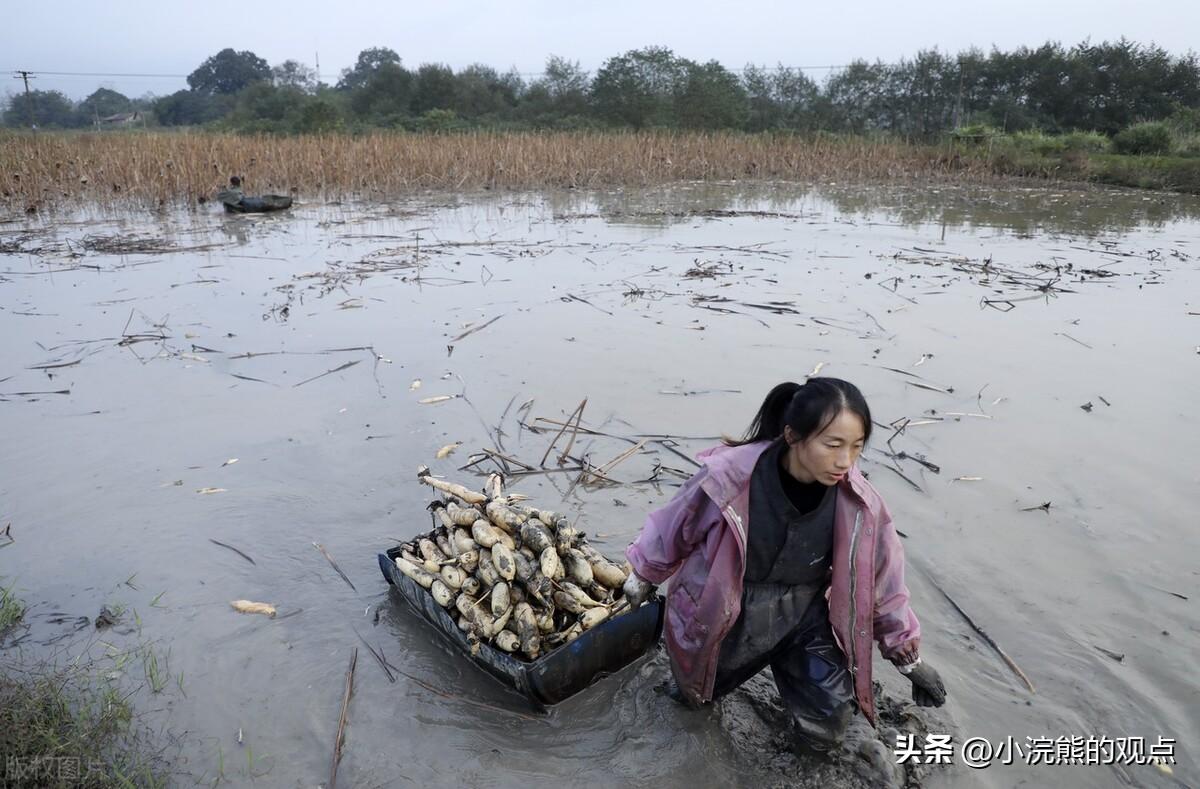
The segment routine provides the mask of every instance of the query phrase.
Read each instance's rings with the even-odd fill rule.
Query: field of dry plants
[[[93,203],[115,208],[194,204],[209,197],[234,173],[245,177],[248,192],[296,193],[301,199],[378,198],[429,190],[523,189],[545,187],[585,188],[656,185],[678,181],[751,179],[813,182],[878,180],[901,181],[937,179],[980,180],[991,176],[988,167],[968,164],[932,149],[893,141],[853,138],[776,136],[733,133],[471,133],[454,135],[377,133],[367,135],[261,136],[186,132],[109,134],[73,133],[9,134],[0,138],[1,204],[6,212],[17,213]]]

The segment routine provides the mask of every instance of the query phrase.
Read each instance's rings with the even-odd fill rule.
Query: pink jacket
[[[667,646],[676,680],[684,694],[695,703],[712,700],[719,647],[740,613],[746,553],[750,476],[759,457],[771,442],[762,441],[737,447],[716,446],[697,455],[705,465],[686,483],[669,504],[651,513],[637,539],[628,547],[627,556],[639,577],[659,585],[671,577],[665,625]],[[831,628],[848,661],[860,710],[873,725],[876,721],[871,676],[871,640],[877,640],[883,656],[890,660],[901,647],[921,635],[919,623],[909,604],[909,592],[905,583],[903,550],[885,503],[855,465],[839,484],[834,534],[832,580],[828,593]]]

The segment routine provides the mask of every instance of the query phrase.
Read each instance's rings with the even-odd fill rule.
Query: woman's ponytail
[[[738,446],[764,440],[774,440],[783,434],[787,409],[797,392],[801,389],[803,385],[793,382],[785,382],[777,385],[768,393],[746,432],[741,440],[725,438],[723,442],[730,446]]]
[[[779,383],[767,395],[742,439],[725,438],[724,443],[729,446],[739,446],[759,441],[779,439],[783,434],[785,426],[790,427],[796,439],[804,441],[826,429],[842,411],[849,411],[861,419],[864,439],[869,439],[873,427],[869,408],[860,390],[849,382],[837,378],[809,377],[803,385],[792,382]]]

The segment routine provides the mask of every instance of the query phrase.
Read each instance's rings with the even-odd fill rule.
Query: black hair
[[[864,441],[869,440],[872,429],[872,422],[869,408],[860,390],[854,385],[841,379],[826,377],[814,377],[801,384],[790,382],[780,383],[769,392],[741,440],[724,439],[727,445],[738,446],[758,441],[780,439],[788,425],[801,441],[819,433],[829,426],[841,411],[847,410],[859,417],[863,424]]]
[[[241,185],[241,178],[235,175],[230,178],[230,186],[237,187]]]

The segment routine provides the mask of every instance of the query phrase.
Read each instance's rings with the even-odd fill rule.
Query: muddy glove
[[[913,685],[913,700],[918,706],[927,707],[939,707],[944,704],[946,693],[943,683],[938,673],[929,665],[917,658],[913,663],[898,666],[899,670],[909,678]]]
[[[636,573],[631,571],[623,585],[623,593],[625,598],[629,603],[631,610],[635,610],[655,592],[655,586],[641,578]]]

